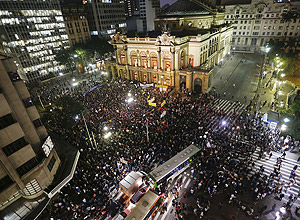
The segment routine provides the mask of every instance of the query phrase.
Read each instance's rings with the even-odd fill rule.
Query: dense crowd
[[[170,95],[170,91],[161,91],[157,88],[150,87],[144,89],[138,84],[118,79],[110,82],[90,80],[72,89],[62,86],[57,86],[50,90],[40,90],[41,102],[52,102],[59,96],[68,95],[83,103],[88,108],[87,125],[94,135],[96,146],[91,146],[91,142],[86,138],[87,134],[83,118],[79,117],[72,129],[65,129],[58,117],[46,122],[47,128],[62,135],[67,141],[80,150],[80,158],[73,178],[62,190],[47,209],[45,213],[56,219],[105,219],[111,212],[111,192],[118,187],[118,183],[131,170],[141,170],[148,173],[156,166],[164,162],[191,144],[198,146],[201,150],[193,164],[195,180],[191,189],[190,193],[204,192],[209,198],[224,192],[228,193],[228,201],[236,203],[249,215],[254,215],[253,207],[239,203],[238,196],[248,191],[255,202],[274,192],[280,196],[280,186],[294,183],[291,177],[291,183],[282,183],[276,174],[268,176],[263,175],[262,169],[252,173],[253,162],[250,156],[254,151],[260,151],[262,157],[274,150],[281,150],[283,145],[295,145],[293,138],[285,143],[280,137],[280,130],[272,130],[266,127],[261,117],[253,118],[248,108],[240,112],[231,111],[229,115],[225,113],[223,109],[216,109],[212,106],[215,100],[212,95],[204,94],[193,97],[189,94],[180,95],[176,94]],[[198,197],[194,213],[203,217],[210,206],[208,197]],[[183,211],[188,209],[176,199],[172,202],[176,208],[177,218],[183,218]],[[101,83],[103,86],[83,95],[87,89]],[[168,187],[159,187],[159,191],[168,195]],[[105,140],[104,136],[108,131],[113,135]],[[158,107],[147,104],[150,98]],[[133,97],[134,102],[128,102],[128,97]],[[147,125],[149,133],[149,141],[147,141]],[[127,163],[120,163],[121,158]],[[60,82],[66,86],[67,82]],[[162,116],[165,110],[166,114]]]

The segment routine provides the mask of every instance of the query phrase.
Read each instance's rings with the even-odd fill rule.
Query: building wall
[[[62,12],[63,12],[64,21],[66,28],[70,44],[71,45],[77,44],[80,43],[84,43],[91,39],[90,31],[88,23],[86,16],[78,11],[80,9],[74,8],[69,8],[67,12],[63,10]]]
[[[180,37],[170,36],[166,33],[161,35],[156,38],[131,38],[124,35],[115,35],[111,42],[114,46],[116,57],[116,63],[106,62],[106,68],[111,77],[117,77],[149,83],[154,83],[160,86],[170,86],[180,90],[183,87],[189,90],[195,90],[196,80],[202,82],[201,91],[205,93],[211,84],[211,68],[215,65],[230,51],[232,32],[232,28],[225,27],[213,33],[208,33],[203,35]]]
[[[30,98],[30,95],[24,83],[16,73],[17,69],[12,58],[0,55],[0,137],[0,211],[22,196],[26,198],[37,198],[52,181],[60,163],[60,160],[54,148],[47,157],[43,148],[45,139],[49,136],[47,132],[40,120],[40,117]],[[48,166],[51,160],[51,171]]]
[[[282,13],[292,10],[300,11],[300,2],[295,2],[277,3],[272,0],[260,1],[256,0],[252,0],[251,4],[231,5],[225,5],[226,14],[225,19],[226,23],[230,23],[234,26],[232,47],[236,50],[251,50],[253,51],[258,50],[262,47],[271,39],[285,39],[285,31],[287,34],[287,38],[298,38],[300,33],[300,19],[298,18],[290,23],[282,21]]]
[[[104,0],[100,1],[96,0],[92,0],[92,7],[96,25],[98,33],[99,36],[103,36],[108,38],[113,36],[116,32],[117,30],[122,32],[125,33],[126,31],[126,22],[125,15],[124,2],[123,2],[116,0]]]
[[[63,67],[58,64],[55,60],[54,51],[59,49],[68,47],[69,43],[58,0],[36,1],[35,0],[17,1],[4,0],[0,2],[0,34],[3,41],[3,45],[7,53],[15,57],[17,62],[18,72],[23,80],[31,82],[47,79],[60,72],[64,71]]]

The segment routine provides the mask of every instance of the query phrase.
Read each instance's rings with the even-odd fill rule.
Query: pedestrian
[[[275,211],[276,205],[277,204],[273,204],[272,209],[272,211]]]
[[[272,151],[269,155],[269,159],[271,159],[272,155]]]
[[[285,151],[284,151],[281,157],[281,158],[285,159],[286,153]]]

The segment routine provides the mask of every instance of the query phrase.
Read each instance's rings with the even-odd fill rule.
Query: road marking
[[[186,176],[184,176],[184,177],[181,184],[183,184],[186,178]]]
[[[185,185],[184,189],[185,188],[187,188],[191,180],[190,178]]]
[[[172,199],[171,200],[170,198],[170,203],[167,207],[167,210],[162,217],[161,220],[164,220],[168,214],[170,210],[170,208],[172,205]],[[172,198],[172,197],[174,196],[170,197]]]

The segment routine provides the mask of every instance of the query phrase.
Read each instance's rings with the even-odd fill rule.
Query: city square
[[[64,1],[52,0],[48,2],[28,0],[12,2],[4,0],[1,5],[0,91],[0,218],[5,220],[20,219],[49,219],[140,220],[144,219],[165,220],[183,219],[230,220],[291,220],[300,219],[300,175],[298,167],[300,160],[299,140],[300,136],[300,93],[298,87],[300,61],[298,36],[300,24],[300,3],[296,1],[232,1],[180,0],[167,2],[146,0],[121,2],[109,1]],[[28,31],[28,37],[21,33],[20,29]]]

